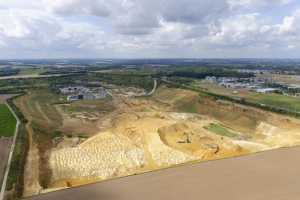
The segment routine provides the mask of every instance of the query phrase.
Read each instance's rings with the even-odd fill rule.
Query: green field
[[[21,69],[19,73],[19,75],[38,75],[42,73],[47,72],[47,70],[43,68],[24,68],[26,67],[22,68]]]
[[[267,94],[259,93],[248,91],[240,91],[236,94],[232,93],[237,90],[235,89],[229,88],[225,88],[214,84],[210,84],[197,81],[194,81],[190,86],[200,90],[204,88],[205,88],[205,91],[234,98],[242,98],[249,102],[261,105],[262,104],[263,104],[270,107],[279,108],[289,111],[295,112],[299,112],[300,114],[300,98],[298,97],[287,96],[279,94]]]
[[[15,118],[11,112],[10,111],[8,107],[4,104],[0,104],[0,136],[9,137],[13,136],[15,131],[16,126],[16,122],[17,122]]]
[[[238,135],[230,131],[221,125],[219,124],[212,124],[214,123],[210,124],[207,128],[206,126],[206,129],[216,134],[223,136],[230,137],[234,137],[238,136]]]
[[[276,94],[252,94],[249,98],[249,100],[258,103],[268,105],[273,107],[277,107],[292,111],[300,112],[300,98],[293,97]]]

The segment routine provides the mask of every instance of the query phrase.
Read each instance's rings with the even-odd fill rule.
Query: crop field
[[[17,122],[15,118],[9,109],[5,104],[0,104],[0,136],[9,137],[13,136],[14,133],[16,128],[16,124]]]
[[[283,108],[289,110],[300,112],[300,98],[287,96],[276,94],[251,94],[253,95],[249,96],[249,100],[258,103],[268,105],[275,107],[278,107]]]
[[[273,107],[281,108],[287,110],[300,112],[300,98],[298,97],[286,96],[278,94],[262,94],[248,91],[244,90],[236,90],[239,92],[236,94],[234,94],[235,89],[225,88],[214,84],[204,83],[198,81],[192,85],[194,86],[194,87],[206,90],[210,92],[214,93],[231,97],[234,97],[243,98],[250,102],[267,105]]]
[[[300,76],[298,75],[292,75],[276,74],[269,73],[266,73],[257,75],[258,77],[265,78],[271,78],[276,82],[281,82],[289,84],[300,84]]]
[[[97,200],[101,199],[110,200],[137,200],[170,199],[174,200],[191,199],[198,199],[194,197],[201,197],[201,199],[226,199],[236,200],[247,199],[256,200],[275,199],[294,200],[299,198],[300,175],[298,166],[300,165],[300,147],[282,149],[230,159],[219,160],[214,162],[201,163],[182,166],[164,170],[113,180],[55,192],[29,198],[28,200],[53,200],[62,199],[67,200],[80,199]]]
[[[47,71],[46,69],[40,68],[36,68],[22,67],[24,68],[20,68],[19,76],[20,75],[38,75]]]
[[[5,168],[6,166],[9,154],[10,147],[12,142],[12,138],[0,138],[0,161],[1,159],[0,166],[0,186],[2,183],[3,177]]]

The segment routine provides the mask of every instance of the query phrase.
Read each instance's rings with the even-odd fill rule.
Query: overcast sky
[[[266,58],[300,58],[300,0],[294,0],[0,0],[0,58],[4,59],[9,58]]]

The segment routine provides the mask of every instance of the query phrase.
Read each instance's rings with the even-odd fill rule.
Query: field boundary
[[[12,159],[15,147],[18,134],[19,130],[20,121],[19,119],[13,110],[7,102],[5,104],[9,109],[15,118],[17,122],[16,125],[15,131],[13,139],[13,143],[12,143],[10,151],[9,156],[6,167],[4,175],[3,180],[1,187],[0,196],[0,200],[3,200],[5,195],[7,181]]]

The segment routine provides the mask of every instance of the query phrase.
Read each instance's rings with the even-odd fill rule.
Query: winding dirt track
[[[29,198],[29,200],[54,200],[58,199],[69,200],[142,200],[164,200],[168,199],[177,200],[192,200],[196,199],[223,200],[268,200],[294,200],[300,198],[300,192],[299,188],[300,184],[300,147],[294,147],[296,148],[282,149],[241,157],[184,166],[118,179],[71,189],[64,190]]]

